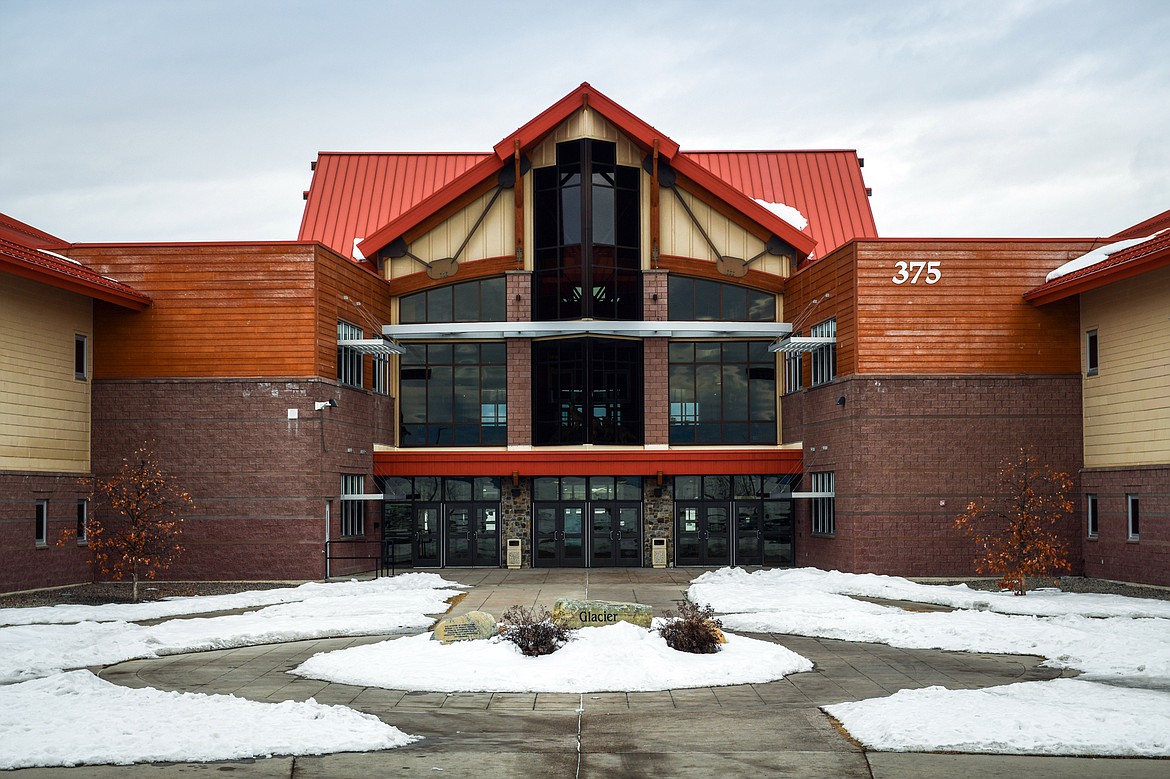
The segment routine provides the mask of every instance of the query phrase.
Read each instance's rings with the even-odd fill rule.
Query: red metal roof
[[[660,152],[683,176],[796,247],[803,255],[815,251],[819,257],[853,237],[876,237],[876,231],[855,152],[678,152],[677,144],[587,84],[582,85],[502,140],[490,154],[419,153],[415,154],[371,154],[321,153],[307,199],[299,239],[318,241],[347,256],[352,256],[354,239],[361,239],[361,250],[368,255],[425,221],[496,175],[519,141],[522,152],[530,149],[586,102],[628,137],[648,150],[657,139]],[[753,199],[784,203],[800,210],[810,221],[809,227],[801,232]]]
[[[429,198],[482,161],[493,156],[489,153],[353,153],[321,152],[316,162],[312,182],[306,196],[306,203],[298,240],[319,242],[347,257],[351,257],[355,238],[365,239]]]
[[[856,152],[851,150],[826,151],[683,151],[683,156],[692,160],[750,198],[788,205],[800,211],[809,222],[805,230],[817,243],[815,257],[822,257],[854,238],[874,238],[878,235]]]
[[[1166,224],[1160,233],[1144,241],[1108,255],[1102,260],[1059,277],[1026,293],[1023,297],[1035,305],[1041,305],[1099,288],[1105,285],[1170,265],[1170,224]],[[1170,211],[1110,238],[1109,241],[1128,240],[1141,236],[1141,232],[1133,235],[1136,228],[1149,229],[1152,222],[1160,218],[1163,223],[1170,221]]]
[[[151,299],[133,288],[97,273],[71,260],[48,253],[52,249],[64,249],[70,245],[62,240],[0,213],[0,271],[20,276],[55,287],[136,310],[142,310],[149,306]]]

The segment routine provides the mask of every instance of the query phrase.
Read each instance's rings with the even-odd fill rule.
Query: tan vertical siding
[[[661,254],[710,260],[714,262],[717,258],[676,196],[669,190],[664,189],[660,196],[661,242]],[[679,190],[705,232],[721,255],[747,259],[754,257],[764,250],[764,242],[694,196],[684,191]],[[787,271],[787,258],[764,254],[749,267],[754,270],[781,276]]]
[[[461,264],[482,259],[515,255],[514,190],[503,190],[472,236],[459,258]],[[493,188],[411,243],[410,251],[425,262],[453,257],[480,217],[496,190]],[[383,272],[388,280],[426,271],[420,263],[408,256],[387,262]]]
[[[0,470],[51,472],[87,472],[90,466],[90,381],[75,378],[75,336],[85,335],[92,355],[93,339],[92,299],[7,274],[0,277],[0,395],[4,400],[0,407]]]
[[[1170,269],[1160,269],[1135,278],[1121,281],[1081,295],[1081,340],[1085,331],[1096,329],[1098,333],[1099,371],[1096,376],[1086,376],[1083,391],[1085,468],[1152,465],[1170,463]]]

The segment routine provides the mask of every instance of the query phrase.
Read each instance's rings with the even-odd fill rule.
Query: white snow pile
[[[334,682],[391,689],[448,692],[551,692],[582,693],[612,691],[647,691],[769,682],[793,673],[812,670],[812,662],[783,647],[770,642],[726,634],[726,642],[718,653],[703,655],[672,650],[657,633],[621,621],[613,625],[583,628],[575,632],[573,639],[550,655],[526,658],[513,643],[498,638],[444,644],[431,640],[429,633],[316,655],[291,672],[302,676]]]
[[[1140,238],[1122,240],[1098,248],[1078,257],[1073,259],[1047,274],[1045,282],[1050,282],[1061,277],[1091,266],[1108,259],[1112,255],[1136,245],[1152,239],[1161,234],[1164,230],[1152,235]]]
[[[369,715],[345,707],[306,702],[259,703],[228,695],[168,692],[151,689],[129,689],[106,682],[83,670],[0,687],[0,729],[5,747],[0,751],[0,769],[6,770],[39,766],[73,766],[85,764],[127,764],[147,762],[194,762],[288,755],[313,755],[345,751],[370,751],[400,747],[418,739]]]
[[[454,585],[433,574],[414,573],[369,581],[310,585],[283,591],[266,591],[147,604],[94,607],[63,606],[67,614],[90,614],[90,620],[67,624],[12,624],[0,629],[0,684],[40,677],[65,670],[111,664],[125,660],[196,651],[339,636],[387,634],[406,629],[425,629],[433,621],[427,615],[445,612],[449,598],[459,594]],[[112,614],[125,618],[146,619],[158,613],[159,607],[173,604],[184,613],[210,607],[221,609],[237,603],[246,605],[277,597],[278,603],[245,614],[174,619],[147,626],[121,621],[95,622]],[[17,611],[48,611],[48,619],[61,617],[54,609]],[[0,621],[13,622],[4,612],[0,609]],[[295,591],[298,600],[288,599]]]
[[[979,691],[931,689],[901,692],[891,697],[825,707],[857,738],[871,748],[895,750],[952,750],[969,752],[1170,756],[1170,612],[1165,601],[1057,592],[1033,593],[1023,597],[971,590],[963,586],[920,585],[898,577],[846,574],[813,569],[744,571],[724,568],[696,578],[687,592],[692,601],[713,606],[729,630],[786,633],[892,645],[898,647],[1044,656],[1044,665],[1083,671],[1082,678],[1011,684]],[[862,601],[848,595],[950,605],[954,612],[914,612]]]
[[[1153,757],[1170,755],[1170,695],[1152,690],[1113,687],[1074,679],[1058,679],[1041,682],[1029,682],[977,690],[949,690],[939,687],[900,691],[889,697],[826,706],[822,708],[843,723],[852,735],[872,749],[887,751],[948,751],[978,753],[1138,756]]]
[[[755,202],[768,210],[789,224],[799,230],[804,230],[808,224],[808,219],[796,208],[782,203],[778,203],[756,198]]]
[[[407,590],[432,590],[444,588],[461,588],[465,586],[444,580],[436,574],[418,572],[370,581],[309,582],[293,587],[262,589],[224,595],[180,597],[148,602],[95,605],[64,604],[42,607],[0,609],[0,625],[71,623],[86,621],[102,622],[154,620],[177,616],[221,611],[258,608],[277,604],[308,601],[320,598],[347,598],[353,596],[365,597],[381,593],[397,593]]]

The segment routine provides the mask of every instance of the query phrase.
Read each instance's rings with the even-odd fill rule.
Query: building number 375
[[[892,279],[893,283],[900,285],[905,283],[916,284],[922,279],[927,284],[934,284],[941,279],[940,261],[899,261],[895,264],[896,272]],[[925,276],[922,275],[925,270]]]

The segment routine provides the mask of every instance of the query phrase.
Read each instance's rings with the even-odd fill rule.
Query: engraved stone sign
[[[570,628],[610,625],[619,622],[628,622],[646,628],[650,628],[652,617],[652,608],[648,605],[636,603],[593,600],[559,599],[554,605],[551,616],[553,620],[561,623]]]
[[[471,611],[464,615],[441,620],[435,626],[431,638],[446,644],[457,641],[485,639],[497,634],[497,624],[495,619],[491,614],[481,611]]]

